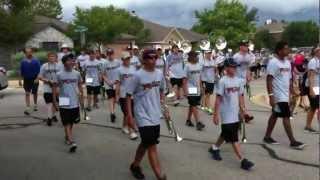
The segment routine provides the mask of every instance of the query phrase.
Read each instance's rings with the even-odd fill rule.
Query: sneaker
[[[115,114],[110,114],[110,118],[112,123],[115,123],[116,118]]]
[[[251,170],[254,165],[254,163],[246,159],[243,159],[241,162],[241,168],[248,171]]]
[[[245,114],[244,117],[246,123],[248,123],[254,119],[254,117],[247,114]]]
[[[179,100],[175,100],[173,104],[174,104],[175,108],[176,107],[180,104]]]
[[[205,128],[205,126],[202,122],[198,122],[196,125],[197,130],[200,131],[204,128]]]
[[[270,137],[265,137],[263,140],[265,143],[274,145],[278,145],[281,143],[279,143],[272,138]]]
[[[206,109],[206,107],[202,106],[199,108],[203,111],[207,110]]]
[[[133,131],[130,135],[130,139],[132,140],[136,140],[138,137],[139,136],[135,133]]]
[[[24,112],[25,115],[30,115],[30,113],[28,109],[27,108]]]
[[[129,134],[130,133],[128,127],[124,127],[123,126],[122,131],[124,134]]]
[[[130,170],[133,176],[137,179],[142,179],[140,180],[145,179],[145,176],[142,172],[141,168],[138,166],[134,166],[133,163],[130,167]]]
[[[194,125],[191,120],[187,120],[186,122],[186,126],[190,127],[194,127]]]
[[[53,122],[58,122],[58,120],[56,116],[53,116],[52,119]]]
[[[38,109],[36,105],[35,105],[33,109],[34,111],[38,111]]]
[[[76,152],[77,146],[78,145],[74,142],[72,143],[71,143],[70,147],[69,152],[72,153]]]
[[[91,111],[91,107],[87,107],[86,110],[86,111],[90,112]]]
[[[50,118],[47,119],[47,124],[48,126],[52,126],[52,119]]]
[[[210,155],[211,154],[213,159],[217,161],[221,161],[222,159],[222,157],[220,155],[220,150],[219,149],[215,150],[213,150],[210,146],[209,151]]]
[[[293,116],[290,116],[289,119],[292,120],[294,119]]]
[[[305,127],[304,129],[305,133],[316,134],[320,133],[319,132],[319,131],[314,130],[316,129]]]
[[[208,114],[211,115],[213,114],[213,110],[210,108],[208,108],[207,111]]]
[[[306,145],[307,144],[302,143],[298,141],[294,141],[296,142],[292,142],[290,145],[291,148],[298,150],[303,150]]]

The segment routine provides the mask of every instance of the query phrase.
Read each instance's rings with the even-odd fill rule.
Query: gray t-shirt
[[[315,87],[319,87],[320,79],[319,80],[320,72],[320,59],[319,59],[315,57],[309,61],[308,66],[308,70],[312,70],[316,73],[314,79],[314,85]],[[308,88],[309,86],[309,81],[306,84]]]
[[[136,68],[137,71],[141,65],[141,63],[138,57],[136,56],[132,56],[132,58],[130,60],[130,65]]]
[[[87,82],[85,82],[87,86],[91,86],[95,87],[100,86],[100,80],[101,68],[100,63],[99,61],[95,59],[96,60],[88,60],[85,62],[83,67],[85,72],[86,72],[85,81]]]
[[[216,90],[216,94],[222,97],[222,100],[220,106],[220,113],[222,124],[228,124],[235,123],[239,121],[239,109],[240,111],[239,102],[239,97],[243,95],[244,93],[244,80],[237,77],[233,77],[223,76],[220,80],[219,82]]]
[[[272,86],[273,90],[274,97],[276,102],[289,102],[290,81],[291,79],[291,65],[289,61],[290,60],[284,59],[286,60],[279,60],[278,58],[274,57],[269,62],[267,68],[267,75],[271,75],[273,78]]]
[[[192,64],[188,62],[185,66],[185,76],[187,80],[187,86],[189,94],[187,95],[199,96],[201,88],[200,89],[201,77],[202,65],[199,63]],[[197,93],[194,92],[196,91],[191,92],[189,91],[193,91],[189,88],[196,88]]]
[[[162,112],[161,113],[160,93],[164,91],[165,87],[165,80],[162,72],[158,70],[151,72],[146,71],[143,69],[141,69],[135,73],[132,80],[129,84],[127,94],[133,95],[134,105],[134,111],[135,117],[138,127],[153,126],[160,125],[160,121]]]
[[[215,68],[216,64],[214,60],[210,59],[212,60],[203,60],[202,63],[202,68],[203,66],[201,74],[201,80],[206,82],[209,83],[214,83],[215,81]]]
[[[243,55],[238,52],[233,57],[235,61],[238,65],[237,70],[237,77],[238,77],[245,80],[246,82],[246,75],[249,68],[251,64],[255,62],[255,58],[254,54],[248,53],[244,55]]]
[[[177,78],[179,79],[184,78],[185,74],[184,71],[184,67],[183,56],[180,54],[175,54],[171,53],[173,54],[168,55],[167,59],[169,71],[170,71],[170,77],[173,78]]]
[[[70,103],[66,106],[62,106],[62,108],[70,109],[79,107],[79,92],[78,85],[81,81],[81,76],[79,72],[74,70],[70,71],[62,70],[57,75],[57,81],[59,89],[59,97],[68,98]]]
[[[82,55],[80,55],[77,57],[77,61],[82,69],[82,67],[83,67],[85,62],[90,59],[89,55],[85,54],[85,55],[80,54]]]
[[[106,75],[108,80],[110,84],[109,85],[106,81],[105,84],[105,88],[108,89],[113,89],[115,88],[114,85],[118,80],[119,82],[118,75],[118,68],[119,68],[121,64],[120,60],[115,59],[113,60],[107,60],[104,66],[104,69],[103,74]]]
[[[166,68],[167,68],[166,65],[166,64],[163,58],[161,57],[157,59],[156,62],[156,69],[160,70],[161,72],[165,72]]]
[[[57,81],[57,73],[62,70],[61,69],[58,64],[59,63],[46,63],[42,65],[40,71],[39,76],[42,78],[55,82]],[[52,88],[48,83],[44,83],[43,86],[43,92],[46,93],[52,93]]]
[[[118,70],[118,78],[120,82],[120,98],[126,98],[128,85],[132,79],[135,72],[136,72],[136,68],[133,66],[126,67],[122,65]]]

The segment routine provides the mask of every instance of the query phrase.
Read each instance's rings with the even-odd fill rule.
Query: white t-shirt
[[[141,65],[141,63],[138,57],[136,56],[132,56],[131,60],[130,61],[130,65],[136,68],[137,71],[140,67]]]
[[[156,62],[156,69],[160,70],[161,72],[165,72],[166,68],[166,64],[163,58],[161,57],[157,59]]]
[[[87,60],[84,64],[83,68],[86,73],[85,80],[85,82],[87,86],[91,86],[95,87],[100,86],[100,79],[101,71],[100,62],[98,60],[94,59],[95,60]]]
[[[143,69],[139,69],[134,75],[128,86],[127,94],[133,95],[135,120],[136,120],[138,127],[153,126],[160,125],[160,121],[162,113],[161,110],[160,95],[165,89],[165,80],[162,72],[156,69],[155,71],[151,72],[146,71]]]
[[[276,57],[272,57],[274,58],[269,61],[267,68],[267,75],[271,75],[273,78],[272,87],[275,101],[278,103],[279,102],[289,102],[290,83],[291,77],[291,65],[289,61],[290,60],[284,59],[286,60],[280,60]]]
[[[213,59],[209,60],[204,60],[202,63],[202,68],[203,66],[201,74],[201,80],[206,82],[209,83],[214,83],[215,81],[215,69],[216,65],[215,60],[211,60]]]
[[[55,82],[57,81],[57,76],[58,72],[62,70],[59,66],[58,63],[46,63],[42,65],[40,71],[39,76],[42,78]],[[43,92],[46,93],[52,93],[52,88],[49,84],[45,83],[43,85]]]
[[[81,68],[82,68],[85,62],[86,61],[90,59],[89,55],[85,54],[84,55],[80,54],[77,58],[77,62],[79,63]]]
[[[197,88],[197,92],[196,94],[192,93],[188,95],[193,95],[200,96],[200,92],[201,88],[200,89],[201,77],[202,65],[199,63],[192,64],[192,63],[187,62],[185,66],[185,76],[187,80],[187,83],[188,91],[190,91],[190,88]]]
[[[132,80],[133,76],[136,71],[136,68],[133,66],[126,67],[126,66],[121,65],[117,72],[118,72],[118,78],[120,82],[120,98],[126,98],[127,93],[128,85]]]
[[[308,71],[311,70],[312,70],[316,73],[314,79],[314,85],[315,87],[319,87],[320,80],[319,75],[320,77],[320,59],[315,57],[309,61],[308,66]],[[309,82],[307,79],[306,86],[309,87]]]
[[[116,59],[112,60],[113,61],[107,60],[107,61],[104,66],[104,70],[103,71],[104,75],[106,75],[108,80],[110,84],[109,85],[106,81],[105,84],[105,88],[108,89],[113,89],[115,88],[114,85],[117,81],[119,81],[117,73],[118,69],[119,68],[121,64],[120,60]]]
[[[254,54],[250,53],[244,54],[246,55],[240,54],[238,51],[233,57],[235,61],[238,65],[237,70],[237,77],[244,79],[246,82],[246,77],[247,71],[248,71],[251,64],[255,62],[255,58]]]
[[[220,106],[220,113],[222,124],[229,124],[239,122],[239,109],[240,111],[239,102],[239,97],[243,95],[244,93],[244,80],[237,77],[233,77],[233,78],[227,76],[223,76],[220,80],[217,86],[216,93],[218,95],[222,97],[222,100]]]
[[[184,67],[183,56],[180,54],[175,54],[171,53],[173,54],[168,55],[167,59],[168,67],[170,72],[170,76],[171,78],[175,78],[179,79],[184,78],[185,74],[184,71]]]

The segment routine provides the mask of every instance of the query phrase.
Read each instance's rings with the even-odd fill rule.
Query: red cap
[[[300,54],[297,54],[294,58],[294,64],[297,65],[302,65],[303,64],[305,59],[304,55]]]

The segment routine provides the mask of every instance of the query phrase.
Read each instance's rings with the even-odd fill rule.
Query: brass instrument
[[[174,123],[171,118],[168,106],[165,104],[163,104],[161,108],[163,116],[164,116],[168,130],[170,135],[174,135],[176,142],[180,142],[184,139],[181,137],[180,137],[174,125]]]

